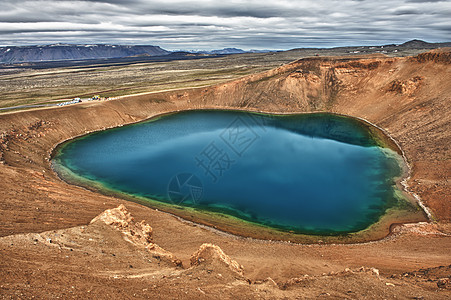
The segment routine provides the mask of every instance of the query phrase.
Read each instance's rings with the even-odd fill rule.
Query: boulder
[[[192,254],[190,261],[191,261],[191,266],[210,265],[221,265],[242,276],[244,267],[224,253],[222,249],[219,246],[207,243],[203,243],[200,247],[196,252]]]

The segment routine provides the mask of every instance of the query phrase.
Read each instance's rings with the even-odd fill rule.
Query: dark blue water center
[[[191,207],[201,211],[213,211],[282,230],[314,234],[334,234],[354,232],[364,229],[378,220],[394,202],[394,177],[400,176],[399,156],[391,150],[377,146],[366,124],[354,119],[328,114],[318,114],[279,116],[271,116],[229,111],[191,111],[165,116],[154,120],[88,135],[65,144],[60,148],[54,160],[56,169],[63,168],[78,176],[100,183],[108,189],[185,207]]]

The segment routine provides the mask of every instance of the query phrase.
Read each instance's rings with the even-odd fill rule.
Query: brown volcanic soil
[[[448,178],[451,173],[450,137],[451,53],[449,48],[406,58],[370,57],[340,57],[303,59],[267,72],[211,87],[126,97],[114,101],[83,103],[78,105],[5,114],[0,117],[1,144],[0,187],[0,256],[0,294],[6,298],[53,297],[132,297],[209,298],[222,296],[228,298],[318,298],[411,298],[418,297],[444,299],[451,297],[449,284],[436,285],[439,278],[450,278],[451,218],[450,183]],[[165,213],[122,200],[97,194],[62,182],[50,168],[49,158],[52,148],[64,140],[93,131],[139,121],[166,112],[200,108],[231,108],[275,112],[305,112],[328,111],[363,118],[383,128],[400,144],[412,168],[411,178],[407,181],[411,190],[420,196],[438,222],[429,224],[394,226],[394,234],[380,242],[349,245],[298,245],[238,238],[183,221]],[[174,266],[151,251],[143,249],[143,241],[137,242],[113,226],[96,222],[86,226],[97,214],[122,202],[138,220],[143,219],[153,227],[152,241],[182,261],[184,268]],[[204,243],[213,243],[244,267],[243,276],[230,268],[214,255],[209,253],[206,262],[189,268],[191,255]],[[358,270],[360,266],[379,268],[380,276],[376,271]],[[270,280],[262,282],[270,276],[277,286]],[[426,268],[431,269],[404,274]]]

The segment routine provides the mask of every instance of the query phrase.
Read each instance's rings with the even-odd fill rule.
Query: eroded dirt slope
[[[252,279],[247,276],[245,268],[216,245],[204,243],[193,253],[185,264],[173,254],[154,243],[151,226],[144,222],[136,222],[122,204],[117,208],[107,210],[92,220],[88,225],[40,233],[20,234],[0,238],[0,267],[4,276],[0,286],[0,298],[83,298],[104,299],[113,297],[118,298],[163,298],[210,299],[218,297],[222,299],[254,299],[263,298],[270,299],[291,298],[301,299],[332,298],[364,299],[397,298],[410,298],[445,299],[451,295],[449,280],[451,273],[451,265],[383,276],[378,269],[367,267],[351,268],[315,275],[299,274],[295,277],[280,281],[267,277],[260,279]]]

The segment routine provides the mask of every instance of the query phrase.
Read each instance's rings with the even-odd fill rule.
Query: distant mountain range
[[[50,45],[22,46],[16,46],[0,47],[0,63],[13,63],[36,62],[54,61],[75,60],[83,60],[106,59],[131,57],[159,56],[188,54],[203,55],[220,55],[239,54],[249,52],[257,52],[257,50],[253,51],[245,51],[241,49],[233,48],[225,48],[220,50],[204,51],[181,51],[173,52],[162,49],[158,46],[144,45],[109,45],[99,44],[87,45],[65,44],[54,44]]]
[[[245,51],[241,49],[233,48],[226,48],[218,50],[204,51],[179,51],[173,52],[163,49],[158,46],[144,45],[109,45],[99,44],[87,45],[65,44],[55,44],[51,45],[23,46],[16,46],[0,47],[0,63],[13,64],[17,63],[63,61],[71,60],[74,61],[121,58],[146,57],[183,56],[224,55],[248,53],[259,53],[270,52],[270,50],[255,50]],[[399,45],[386,45],[383,47],[399,47],[413,49],[432,49],[442,47],[451,47],[451,43],[430,43],[419,40],[412,40]]]
[[[81,60],[105,58],[110,58],[129,57],[139,55],[160,56],[172,53],[157,46],[143,46],[113,45],[105,45],[101,44],[87,45],[59,44],[53,44],[55,45],[29,46],[20,46],[0,47],[0,62],[5,63],[35,62],[44,61],[77,60]]]

